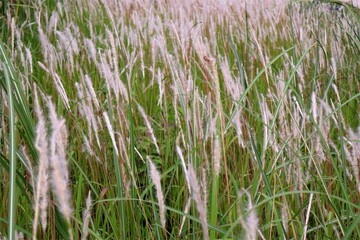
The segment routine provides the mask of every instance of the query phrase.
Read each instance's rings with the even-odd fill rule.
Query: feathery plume
[[[72,211],[71,206],[71,195],[70,190],[68,187],[69,177],[69,173],[67,167],[66,155],[65,151],[67,144],[67,134],[65,126],[65,120],[58,118],[53,104],[49,98],[48,100],[49,115],[52,127],[52,132],[50,138],[50,144],[49,148],[50,154],[50,161],[52,169],[51,181],[52,185],[52,191],[56,197],[60,212],[63,214],[68,224],[70,224],[70,219]],[[71,239],[72,237],[71,232],[69,228],[69,232]]]
[[[251,200],[249,200],[248,207],[249,212],[248,215],[246,219],[247,226],[246,239],[257,239],[258,221],[257,215],[255,209],[254,210],[252,204]]]
[[[15,231],[15,240],[24,240],[24,234],[21,232]]]
[[[103,114],[104,119],[109,132],[112,143],[113,146],[117,156],[119,155],[119,153],[115,139],[114,135],[114,131],[112,126],[110,122],[109,116],[108,116],[107,112],[104,111]]]
[[[220,165],[221,157],[221,151],[222,153],[221,144],[218,136],[215,137],[214,148],[214,154],[213,158],[214,170],[215,175],[219,175],[221,167]]]
[[[250,194],[245,190],[243,190],[239,192],[239,198],[241,198],[245,193],[248,199],[247,212],[247,216],[245,220],[245,222],[241,219],[242,217],[241,211],[240,214],[240,219],[239,219],[242,226],[244,227],[245,231],[245,239],[249,240],[253,240],[257,239],[258,224],[258,220],[259,221],[255,210],[253,207]]]
[[[284,227],[286,234],[288,231],[288,225],[289,219],[287,211],[288,207],[287,202],[286,204],[286,199],[284,198],[282,198],[283,201],[281,209],[281,215],[282,223]]]
[[[147,116],[145,113],[144,109],[138,104],[137,105],[138,109],[145,122],[147,128],[151,138],[156,148],[158,154],[160,154],[160,152],[155,135]]]
[[[348,161],[349,161],[352,168],[354,174],[358,192],[360,193],[360,142],[360,128],[359,126],[356,133],[356,131],[354,132],[350,127],[347,131],[349,139],[348,141],[351,146],[351,152],[349,149],[345,148],[346,157]]]
[[[187,171],[186,165],[183,154],[182,155],[182,151],[180,147],[177,142],[176,149],[176,151],[181,161],[181,163],[183,170],[185,174],[185,178],[188,186],[189,193],[191,193],[190,180],[189,181],[188,169]]]
[[[160,218],[160,220],[163,230],[166,231],[166,222],[165,213],[166,215],[165,209],[164,198],[163,194],[160,179],[161,181],[161,177],[159,172],[154,164],[151,160],[149,156],[147,156],[147,159],[149,163],[150,167],[150,175],[152,180],[154,184],[156,189],[156,193],[159,206]]]
[[[53,72],[52,73],[52,78],[53,76],[55,86],[60,95],[63,102],[68,111],[71,111],[68,97],[64,87],[61,81],[60,77],[57,73]]]
[[[33,63],[32,56],[31,52],[29,48],[25,47],[26,57],[27,62],[29,63],[30,69],[30,73],[33,73]]]
[[[35,95],[34,100],[35,108],[35,112],[39,120],[38,121],[36,129],[35,147],[38,153],[39,158],[38,161],[39,165],[38,169],[37,182],[35,190],[35,213],[33,225],[33,238],[36,238],[37,226],[38,222],[39,210],[41,217],[41,221],[43,232],[45,232],[47,225],[47,210],[49,198],[48,196],[49,186],[48,176],[49,168],[48,150],[47,133],[44,116],[40,106],[36,89],[36,86],[34,86]]]
[[[91,191],[89,191],[88,196],[86,202],[86,208],[84,212],[83,213],[83,220],[82,235],[81,240],[86,240],[88,236],[89,224],[91,217],[91,211],[90,213],[92,200],[91,197]]]

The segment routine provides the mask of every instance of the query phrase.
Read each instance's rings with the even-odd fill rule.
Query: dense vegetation
[[[1,18],[0,71],[0,238],[15,239],[159,239],[295,239],[360,238],[360,172],[360,30],[359,9],[350,4],[316,1],[291,2],[280,0],[227,1],[205,0],[171,1],[159,0],[63,0],[3,1]]]

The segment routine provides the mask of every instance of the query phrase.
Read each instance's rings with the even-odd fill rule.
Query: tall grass
[[[360,151],[359,11],[357,5],[340,1],[292,1],[281,0],[227,1],[195,0],[181,1],[49,0],[45,1],[8,1],[1,16],[0,121],[0,170],[1,174],[0,237],[35,239],[259,239],[287,239],[360,238],[359,216],[360,179],[359,171]]]

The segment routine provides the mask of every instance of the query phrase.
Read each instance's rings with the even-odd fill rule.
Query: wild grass
[[[346,3],[339,1],[288,1],[284,0],[224,1],[200,0],[177,1],[53,0],[40,1],[2,1],[0,57],[0,169],[1,175],[0,238],[15,239],[319,239],[333,238],[344,239],[360,239],[360,174],[360,38],[358,2]]]

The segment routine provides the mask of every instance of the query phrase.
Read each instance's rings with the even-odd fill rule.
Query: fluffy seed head
[[[165,209],[164,198],[163,194],[160,179],[161,181],[161,177],[159,172],[154,164],[151,160],[149,156],[147,156],[147,159],[149,163],[150,167],[150,175],[152,180],[154,184],[156,189],[156,193],[159,206],[160,214],[160,220],[162,227],[164,231],[166,230],[166,226]]]

